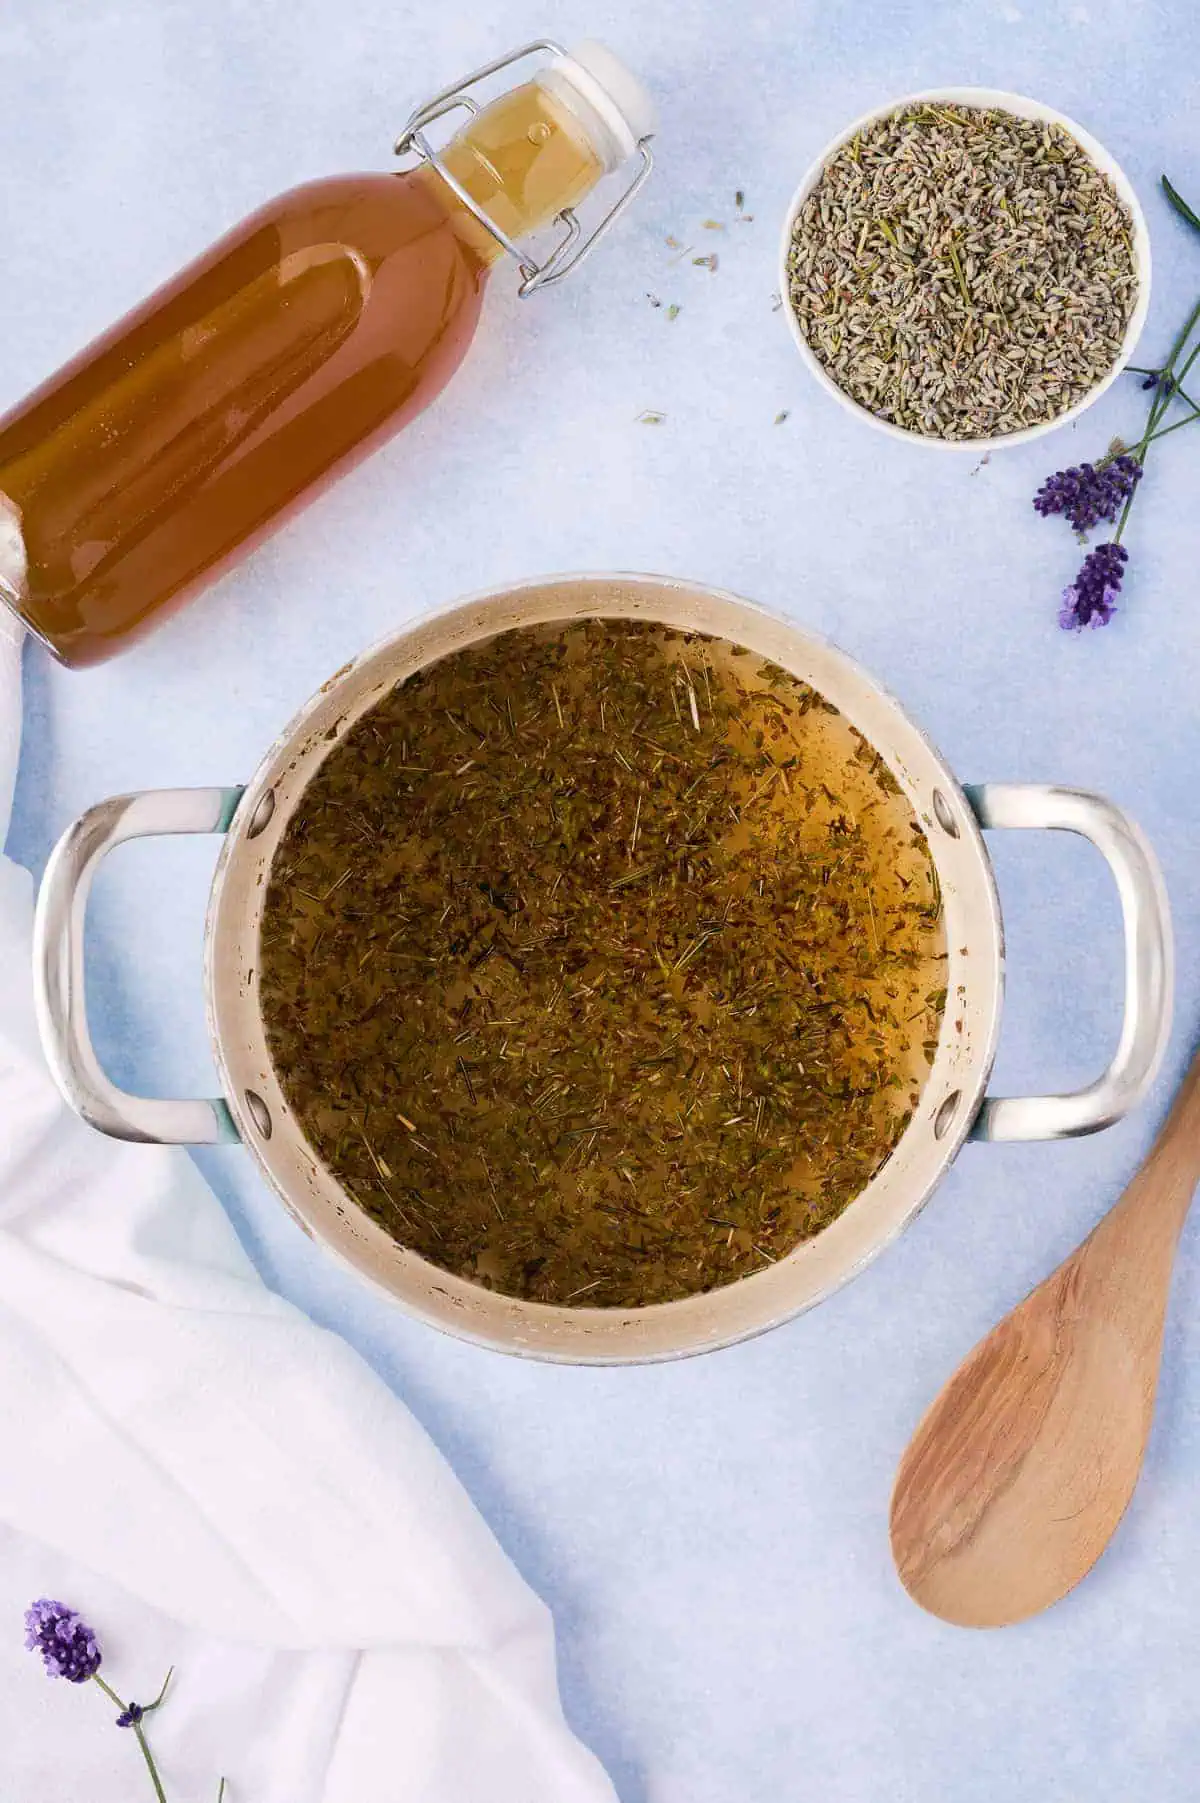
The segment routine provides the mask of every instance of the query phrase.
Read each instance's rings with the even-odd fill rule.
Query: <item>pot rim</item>
[[[997,1050],[1004,983],[1003,925],[991,858],[973,807],[938,749],[886,686],[828,638],[733,592],[689,579],[648,573],[607,571],[540,576],[484,589],[449,604],[429,607],[340,667],[298,710],[270,745],[247,784],[218,857],[207,906],[204,937],[204,995],[209,1036],[218,1075],[238,1132],[268,1184],[306,1233],[342,1264],[424,1323],[494,1350],[561,1363],[603,1364],[654,1363],[737,1344],[784,1323],[826,1299],[874,1260],[918,1216],[969,1135],[984,1096]],[[314,730],[367,672],[380,668],[427,629],[529,600],[548,591],[583,586],[615,596],[623,590],[661,597],[662,611],[650,605],[638,612],[599,602],[577,617],[642,617],[673,625],[669,599],[693,597],[785,633],[828,659],[911,736],[938,771],[938,785],[954,824],[948,836],[973,855],[986,899],[990,970],[973,959],[972,980],[986,986],[985,1029],[967,1056],[968,1077],[953,1090],[955,1104],[927,1177],[861,1249],[815,1286],[798,1281],[790,1300],[768,1300],[767,1287],[812,1248],[829,1241],[863,1203],[910,1137],[933,1087],[935,1062],[922,1086],[915,1116],[888,1161],[834,1223],[765,1270],[688,1298],[631,1309],[562,1307],[509,1297],[441,1270],[404,1248],[404,1256],[436,1279],[434,1289],[452,1305],[428,1305],[384,1280],[359,1248],[333,1241],[272,1168],[271,1153],[227,1050],[217,999],[216,949],[229,905],[230,876],[265,796],[299,760],[304,747],[330,736]],[[765,1305],[728,1332],[698,1334],[693,1328],[698,1304],[738,1290],[744,1298],[757,1285]],[[679,1326],[678,1339],[648,1348],[622,1349],[610,1331],[597,1346],[588,1345],[589,1322],[610,1330],[616,1318],[630,1326]],[[529,1328],[529,1338],[519,1341],[469,1317],[469,1299],[503,1306],[504,1316]],[[935,822],[921,811],[902,770],[895,770],[928,837],[936,867]],[[463,637],[461,644],[481,641],[522,622],[516,617]],[[348,726],[374,705],[382,689],[351,706],[341,721]],[[567,1345],[547,1344],[538,1328],[565,1330],[564,1316],[570,1319]],[[451,645],[411,666],[427,667],[458,647]],[[956,967],[947,930],[947,982]],[[309,1163],[321,1167],[296,1127]],[[362,1212],[345,1190],[340,1191],[349,1209]]]

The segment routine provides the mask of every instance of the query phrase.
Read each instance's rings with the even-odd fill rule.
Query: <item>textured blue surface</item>
[[[1153,192],[1161,168],[1196,199],[1200,164],[1188,111],[1200,34],[1191,0],[938,0],[565,5],[281,0],[6,0],[0,12],[0,188],[5,266],[0,403],[11,401],[262,197],[322,171],[381,165],[408,106],[473,63],[538,32],[605,36],[642,71],[662,103],[659,169],[636,214],[572,286],[521,305],[502,274],[475,354],[440,405],[179,620],[122,662],[75,676],[28,655],[25,742],[12,850],[37,870],[69,817],[124,787],[240,781],[293,709],[348,656],[427,605],[535,572],[623,567],[696,575],[823,629],[880,673],[966,778],[1052,779],[1103,789],[1136,814],[1162,854],[1181,953],[1178,1022],[1168,1074],[1141,1115],[1097,1139],[1049,1147],[968,1148],[923,1218],[867,1275],[814,1314],[749,1346],[682,1365],[598,1373],[518,1364],[441,1339],[378,1302],[300,1237],[236,1149],[201,1159],[267,1280],[355,1342],[431,1428],[513,1555],[558,1612],[567,1708],[632,1803],[889,1803],[1192,1799],[1200,1745],[1194,1676],[1200,1651],[1200,1419],[1197,1234],[1185,1235],[1147,1476],[1109,1554],[1076,1595],[1027,1627],[975,1637],[928,1620],[905,1599],[889,1568],[885,1511],[894,1465],[923,1406],[978,1335],[1062,1256],[1113,1198],[1144,1150],[1200,1017],[1200,857],[1196,488],[1199,444],[1173,438],[1134,514],[1127,606],[1109,630],[1076,641],[1056,631],[1057,595],[1078,561],[1069,533],[1028,505],[1042,475],[1135,428],[1144,399],[1129,378],[1074,430],[975,466],[872,435],[816,392],[771,306],[779,219],[800,172],[832,132],[870,104],[921,86],[969,82],[1026,91],[1078,117],[1120,158],[1147,206],[1157,269],[1142,361],[1156,361],[1200,287],[1200,250]],[[1030,836],[994,844],[1011,945],[1009,998],[999,1076],[1005,1088],[1086,1081],[1115,1037],[1119,995],[1118,913],[1099,860],[1074,842]],[[99,1047],[118,1079],[163,1093],[211,1089],[198,971],[211,842],[122,849],[99,880],[91,919],[91,995]],[[721,257],[715,275],[673,258],[666,236]],[[754,221],[709,234],[704,218],[732,221],[739,186]],[[645,294],[682,305],[673,323]]]

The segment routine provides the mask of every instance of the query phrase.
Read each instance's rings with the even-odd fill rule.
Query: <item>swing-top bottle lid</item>
[[[656,130],[656,109],[652,98],[640,79],[610,50],[597,40],[583,40],[566,53],[558,55],[538,76],[539,84],[550,91],[583,120],[607,169],[612,170],[625,163]]]
[[[538,39],[488,63],[432,97],[410,117],[395,147],[398,156],[414,152],[433,168],[460,202],[517,262],[522,276],[519,292],[523,297],[557,283],[577,268],[624,211],[652,171],[650,140],[657,124],[654,103],[640,80],[605,45],[586,39],[569,52],[551,39]],[[532,78],[580,122],[604,170],[610,172],[630,163],[636,165],[622,190],[595,222],[585,229],[570,206],[557,215],[564,234],[540,264],[534,261],[458,180],[426,135],[428,126],[457,109],[479,110],[469,91],[515,65],[535,56],[551,59]]]

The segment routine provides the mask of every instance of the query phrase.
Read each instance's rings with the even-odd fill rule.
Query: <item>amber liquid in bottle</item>
[[[430,404],[461,362],[478,325],[486,277],[501,248],[431,168],[402,173],[353,175],[317,181],[281,196],[247,220],[0,421],[0,593],[65,663],[82,666],[109,656],[215,576],[301,504]],[[444,153],[451,173],[509,236],[520,238],[584,196],[604,170],[580,120],[534,81],[481,110]]]

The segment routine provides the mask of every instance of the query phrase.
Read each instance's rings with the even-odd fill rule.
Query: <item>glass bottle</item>
[[[267,203],[0,420],[0,596],[66,665],[88,665],[121,650],[217,575],[335,477],[400,429],[433,400],[463,359],[478,326],[487,276],[505,250],[519,258],[524,294],[562,279],[580,261],[649,173],[653,108],[641,84],[600,44],[582,44],[571,55],[543,40],[477,71],[418,110],[396,148],[421,159],[402,173],[353,174],[311,182]],[[636,157],[641,163],[626,191],[587,234],[572,209],[605,175]],[[549,56],[530,81],[479,107],[466,90],[527,55]],[[562,236],[541,267],[523,256],[518,241],[558,217]],[[431,122],[461,107],[468,121],[439,154],[425,135]]]

